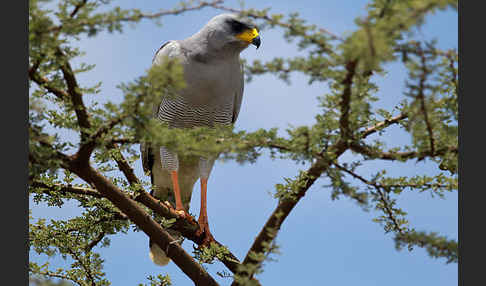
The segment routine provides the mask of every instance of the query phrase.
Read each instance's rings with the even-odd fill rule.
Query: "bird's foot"
[[[173,209],[175,213],[176,213],[179,218],[186,219],[192,221],[194,221],[194,218],[188,213],[183,209],[182,208],[180,209],[174,208],[170,202],[169,201],[165,201],[166,206],[170,208],[171,209]]]
[[[189,220],[193,220],[192,216],[183,209],[179,209],[179,210],[176,209],[175,211],[179,218]]]
[[[169,208],[174,208],[172,204],[168,201],[166,201],[168,200],[164,201],[164,204]]]
[[[203,242],[199,245],[202,247],[209,247],[210,243],[215,241],[215,240],[210,231],[209,226],[207,219],[201,218],[198,219],[199,228],[196,232],[196,235],[199,236],[203,236]]]

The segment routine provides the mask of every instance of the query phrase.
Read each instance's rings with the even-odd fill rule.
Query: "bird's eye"
[[[240,33],[249,28],[246,24],[243,23],[233,19],[232,19],[228,21],[228,22],[231,27],[232,31],[236,33]]]

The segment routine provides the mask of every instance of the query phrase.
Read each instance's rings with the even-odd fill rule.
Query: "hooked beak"
[[[248,29],[244,31],[237,35],[235,37],[241,40],[247,44],[251,44],[250,43],[254,45],[258,48],[260,46],[261,42],[258,31],[256,28],[251,28],[253,29]]]
[[[256,49],[258,49],[261,44],[261,41],[260,36],[258,36],[254,38],[253,39],[251,43],[256,46]]]

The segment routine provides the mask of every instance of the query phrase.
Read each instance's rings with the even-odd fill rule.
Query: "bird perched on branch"
[[[229,125],[235,123],[240,110],[243,95],[244,79],[239,54],[252,43],[257,49],[260,45],[259,29],[247,20],[233,14],[221,14],[213,18],[199,31],[187,39],[166,42],[157,52],[153,61],[153,65],[158,65],[168,58],[176,58],[182,64],[186,86],[180,91],[176,97],[163,97],[154,110],[154,116],[172,128],[214,127],[216,125]],[[204,157],[187,156],[174,152],[163,146],[156,146],[144,142],[141,146],[143,167],[146,172],[150,172],[152,183],[155,187],[153,195],[163,201],[168,201],[175,205],[176,211],[186,217],[195,181],[200,178],[201,190],[201,206],[198,220],[199,230],[205,237],[205,241],[212,239],[208,222],[206,202],[207,184],[210,173],[217,156],[211,155]],[[151,258],[157,265],[166,265],[170,261],[163,250],[149,240]],[[182,240],[181,234],[168,228],[169,233],[178,240]]]

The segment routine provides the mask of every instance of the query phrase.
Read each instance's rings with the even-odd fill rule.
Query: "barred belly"
[[[159,108],[157,116],[160,121],[168,123],[170,128],[214,127],[216,125],[228,125],[232,123],[234,103],[231,97],[224,98],[219,102],[202,106],[196,106],[192,105],[182,97],[174,98],[163,98]],[[162,168],[170,171],[179,169],[179,162],[177,154],[162,146],[160,149],[160,159],[162,164]],[[201,157],[199,161],[199,177],[208,178],[216,158],[212,157]]]
[[[233,109],[233,98],[231,97],[222,98],[220,102],[215,102],[212,104],[197,106],[191,104],[182,97],[177,97],[173,99],[163,98],[158,111],[158,119],[169,124],[169,127],[176,128],[209,127],[213,127],[216,125],[228,125],[232,123]]]

